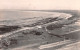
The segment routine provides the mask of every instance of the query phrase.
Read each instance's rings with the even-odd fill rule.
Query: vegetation
[[[42,25],[47,23],[56,21],[58,17],[53,18],[51,17],[48,18],[40,20],[35,23],[28,25],[25,26],[29,27],[33,27],[38,25]]]
[[[2,26],[4,27],[0,27],[0,34],[1,34],[13,31],[21,27],[17,26]]]

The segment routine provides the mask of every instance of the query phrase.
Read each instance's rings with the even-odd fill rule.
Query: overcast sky
[[[49,10],[60,9],[64,10],[62,9],[68,9],[79,10],[80,8],[80,0],[0,0],[0,9],[16,9],[25,10],[23,9],[28,10]]]

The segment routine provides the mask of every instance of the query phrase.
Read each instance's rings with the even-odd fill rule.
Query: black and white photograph
[[[80,50],[80,5],[79,7],[80,1],[78,0],[0,0],[0,50]]]

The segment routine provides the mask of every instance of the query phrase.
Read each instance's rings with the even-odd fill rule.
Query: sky
[[[80,0],[0,0],[0,10],[10,9],[13,10],[11,9],[24,10],[79,10],[80,8]]]

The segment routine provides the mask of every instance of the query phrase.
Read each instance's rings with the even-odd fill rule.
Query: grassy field
[[[35,11],[40,11],[38,12],[33,13],[33,10],[32,12],[22,11],[0,11],[0,14],[2,15],[0,15],[2,19],[0,20],[0,24],[3,25],[13,26],[17,26],[22,27],[27,24],[35,23],[35,21],[40,20],[40,19],[50,17],[54,14],[57,14],[53,16],[56,16],[60,14],[58,13],[67,13],[73,15],[72,19],[71,17],[70,20],[75,19],[73,18],[79,19],[80,17],[79,11],[75,10],[39,10],[41,11],[37,10]],[[13,46],[7,50],[27,50],[25,49],[30,50],[41,50],[41,49],[38,48],[40,45],[50,43],[54,43],[59,42],[64,40],[64,38],[59,38],[55,36],[52,36],[48,34],[46,34],[46,31],[45,33],[39,36],[30,34],[29,35],[25,35],[24,39],[23,37],[24,41],[23,40],[21,41],[20,39],[19,45],[14,46],[16,47]],[[64,30],[63,34],[64,33],[69,32],[69,31],[77,29],[80,29],[80,26],[75,24],[70,24],[72,25],[69,25],[66,27],[62,29],[60,30],[62,31],[55,31],[55,34],[57,32],[58,33],[62,32]],[[70,37],[71,39],[75,39],[80,38],[79,35],[80,35],[78,31],[77,33],[73,33],[73,34],[66,35],[66,37]],[[48,48],[49,49],[42,49],[45,50],[53,50],[54,49],[56,50],[57,49],[58,49],[60,48],[58,48],[55,49],[54,47],[50,48],[52,49]],[[60,49],[64,49],[65,50],[64,48],[65,47],[61,48]],[[29,46],[34,46],[32,47],[27,47]],[[30,41],[27,41],[28,40]]]

